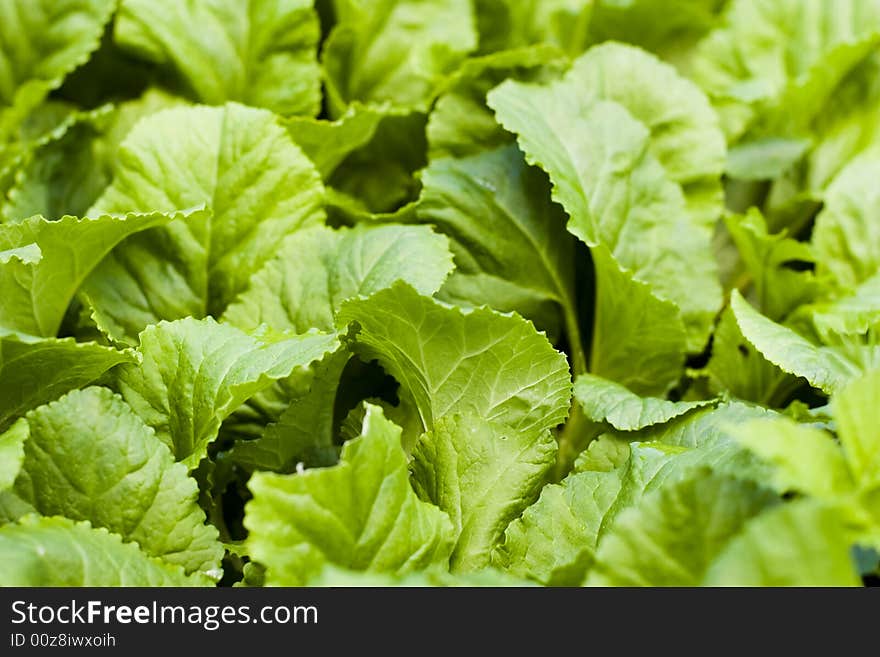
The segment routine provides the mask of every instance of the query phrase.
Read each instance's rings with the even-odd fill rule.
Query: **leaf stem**
[[[574,306],[569,304],[564,308],[565,328],[567,334],[573,373],[575,377],[588,371],[586,353],[583,347],[582,335],[576,312],[573,311]]]

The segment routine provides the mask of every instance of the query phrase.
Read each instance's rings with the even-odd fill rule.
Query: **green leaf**
[[[201,575],[186,576],[180,567],[165,563],[140,551],[136,544],[122,542],[120,537],[102,528],[92,528],[88,522],[77,522],[64,518],[46,518],[29,516],[16,523],[0,526],[0,557],[5,565],[0,574],[0,586],[71,586],[138,587],[153,586],[206,586],[212,584],[211,580]]]
[[[587,367],[581,341],[574,287],[574,239],[563,229],[565,221],[562,210],[550,200],[548,183],[543,172],[528,166],[516,146],[510,145],[459,159],[449,158],[435,160],[422,174],[423,188],[417,211],[419,220],[429,223],[451,238],[457,268],[441,293],[445,299],[459,304],[488,305],[500,311],[515,311],[543,326],[555,306],[561,309],[578,369],[582,371]]]
[[[733,0],[725,13],[725,22],[703,40],[690,67],[695,80],[714,97],[731,143],[752,127],[759,137],[768,135],[797,136],[831,100],[835,88],[848,72],[875,47],[880,29],[880,5],[870,0]]]
[[[589,246],[605,245],[624,268],[632,270],[635,278],[649,284],[659,297],[673,301],[681,310],[689,330],[689,348],[699,351],[707,335],[711,319],[721,302],[717,268],[710,251],[712,225],[721,211],[720,173],[723,167],[723,143],[705,97],[671,68],[639,50],[615,44],[590,49],[561,81],[542,87],[509,81],[489,93],[489,102],[504,127],[516,133],[529,162],[544,167],[554,185],[553,198],[562,204],[570,216],[569,229]],[[634,95],[635,88],[644,93],[645,87],[652,91],[644,98]]]
[[[842,287],[853,288],[880,272],[880,227],[877,220],[877,209],[880,205],[880,192],[877,188],[877,181],[880,176],[880,159],[864,158],[855,160],[843,169],[831,183],[825,193],[823,209],[816,218],[812,239],[821,271],[827,271]]]
[[[838,436],[846,457],[846,461],[855,479],[864,485],[873,486],[880,486],[880,428],[876,420],[876,411],[880,406],[880,370],[876,370],[860,378],[853,381],[839,391],[832,401],[832,406],[837,426]]]
[[[16,172],[15,183],[8,193],[8,203],[2,207],[2,215],[5,222],[16,222],[35,215],[56,219],[66,215],[82,216],[98,197],[109,182],[108,157],[101,137],[110,122],[110,108],[105,106],[89,112],[76,113],[74,124],[55,131],[46,139],[33,148],[28,163]]]
[[[632,117],[649,130],[647,149],[662,166],[669,178],[681,187],[693,225],[690,229],[704,232],[712,226],[722,213],[723,195],[720,178],[725,169],[726,145],[716,115],[706,97],[698,87],[680,75],[675,69],[640,49],[617,43],[607,43],[592,48],[574,64],[567,78],[582,85],[597,99],[612,101],[624,107]],[[669,11],[667,2],[662,10]]]
[[[706,368],[712,389],[720,393],[725,392],[739,399],[759,403],[771,407],[777,407],[785,403],[788,397],[802,382],[770,362],[743,336],[732,309],[729,305],[722,313],[714,334],[711,356]]]
[[[254,337],[232,326],[217,323],[212,319],[199,320],[187,318],[150,327],[140,335],[141,364],[121,367],[117,377],[120,391],[127,402],[171,449],[177,459],[193,469],[206,454],[208,446],[216,437],[222,421],[248,399],[277,380],[290,376],[294,371],[306,368],[337,348],[339,344],[337,336],[312,332],[303,335]]]
[[[317,576],[325,562],[358,571],[404,574],[447,562],[455,538],[449,518],[434,506],[419,500],[410,485],[406,456],[401,447],[401,429],[385,418],[378,406],[368,406],[361,435],[344,446],[340,463],[333,467],[307,470],[301,474],[285,475],[257,472],[248,483],[254,497],[246,507],[245,524],[250,533],[248,540],[252,557],[267,567],[266,582],[273,585],[303,585]]]
[[[24,461],[14,489],[17,496],[43,515],[62,515],[75,520],[89,520],[94,527],[103,527],[138,545],[146,553],[183,567],[188,574],[198,571],[218,579],[223,551],[216,528],[205,525],[205,514],[197,503],[198,487],[183,465],[176,464],[170,451],[121,399],[105,388],[92,387],[70,393],[58,401],[32,411],[27,417],[29,436],[24,446]]]
[[[287,239],[273,259],[251,278],[248,288],[227,308],[222,319],[245,330],[252,330],[264,323],[276,331],[291,329],[301,333],[313,328],[329,331],[334,330],[336,313],[345,300],[356,297],[366,297],[399,281],[406,281],[422,294],[430,295],[438,290],[453,267],[447,239],[426,227],[393,225],[371,226],[361,225],[351,229],[332,230],[323,226],[301,231]]]
[[[475,587],[516,587],[533,586],[530,582],[512,577],[498,570],[489,568],[471,573],[450,573],[438,568],[402,575],[350,570],[326,564],[316,578],[311,582],[311,586],[322,587]]]
[[[305,395],[292,401],[282,413],[276,422],[269,424],[257,439],[237,442],[231,451],[230,458],[247,467],[259,470],[269,470],[282,473],[294,471],[299,462],[311,467],[331,465],[337,460],[337,449],[335,445],[334,420],[335,403],[342,373],[351,356],[347,349],[342,348],[326,356],[316,365],[311,387]]]
[[[503,315],[485,308],[461,310],[422,296],[403,282],[364,299],[350,300],[343,305],[337,317],[340,326],[356,323],[355,351],[365,360],[377,360],[393,376],[416,404],[424,431],[431,429],[437,419],[452,413],[473,413],[485,419],[508,425],[512,430],[524,433],[541,431],[552,428],[564,421],[568,412],[571,385],[567,362],[530,323],[515,315]]]
[[[486,96],[490,90],[508,78],[529,82],[538,82],[553,79],[567,68],[568,62],[557,48],[544,45],[538,45],[467,59],[446,83],[429,116],[427,127],[429,154],[432,160],[441,157],[464,157],[495,149],[512,141],[511,135],[498,124],[492,111],[486,104]]]
[[[36,106],[40,103],[49,91],[59,86],[67,74],[87,60],[92,51],[97,49],[105,26],[115,8],[116,0],[1,0],[0,5],[0,99],[0,149],[4,145],[8,132]]]
[[[28,438],[29,433],[27,421],[21,419],[0,435],[0,493],[12,486],[20,470],[24,457],[24,443]]]
[[[742,334],[766,359],[786,372],[805,378],[809,383],[829,394],[864,371],[864,365],[843,350],[825,346],[816,346],[793,330],[778,324],[760,314],[748,304],[736,290],[731,296],[731,306]]]
[[[788,238],[784,233],[770,235],[765,221],[758,209],[752,209],[743,216],[732,215],[725,218],[725,224],[738,250],[746,271],[750,276],[757,307],[763,314],[776,321],[782,320],[797,307],[811,301],[818,295],[819,287],[811,271],[797,271],[789,267],[792,263],[809,264],[816,262],[810,245]]]
[[[326,181],[340,164],[355,151],[367,145],[373,138],[381,122],[388,116],[402,116],[406,113],[393,109],[388,105],[363,105],[354,102],[336,121],[296,116],[287,118],[283,123],[294,141],[312,161]]]
[[[776,501],[776,496],[752,483],[703,472],[657,491],[642,500],[640,504],[621,513],[608,533],[600,540],[595,563],[586,584],[596,586],[695,586],[701,582],[712,561],[741,530],[748,521]]]
[[[735,428],[747,422],[778,417],[776,413],[767,409],[737,401],[730,401],[711,407],[695,409],[664,424],[655,425],[636,432],[613,432],[606,435],[606,439],[629,443],[635,440],[643,441],[645,447],[663,450],[675,447],[667,458],[670,464],[658,471],[662,476],[656,478],[661,481],[671,476],[677,477],[698,467],[710,467],[716,474],[733,476],[742,479],[762,483],[772,476],[771,468],[750,452],[736,440]]]
[[[594,374],[616,382],[641,395],[664,395],[680,378],[683,372],[687,345],[687,334],[678,309],[674,304],[657,297],[648,285],[633,278],[632,274],[623,270],[606,248],[598,246],[592,250],[596,279],[595,319],[589,370]]]
[[[172,320],[187,316],[219,315],[236,294],[246,287],[250,276],[275,254],[281,240],[301,228],[321,223],[324,216],[321,206],[323,189],[318,173],[270,112],[232,104],[220,107],[191,107],[165,110],[141,120],[121,145],[113,183],[91,209],[92,213],[133,211],[142,208],[166,211],[206,203],[212,215],[197,215],[125,241],[88,278],[83,288],[99,322],[112,338],[130,343],[141,329],[162,319]]]
[[[879,153],[880,139],[880,75],[880,58],[868,57],[853,70],[835,91],[835,102],[828,105],[815,121],[814,128],[817,134],[815,146],[807,158],[808,166],[805,183],[806,190],[816,192],[822,190],[852,161],[862,154],[874,157]]]
[[[337,167],[328,179],[328,203],[333,205],[342,218],[338,223],[350,224],[361,220],[403,222],[396,213],[406,211],[407,206],[417,198],[419,189],[417,172],[426,165],[427,143],[425,129],[427,118],[425,113],[394,107],[378,124],[372,137],[365,145],[352,151]]]
[[[413,450],[413,484],[421,497],[431,501],[449,514],[458,537],[450,559],[453,572],[476,571],[489,565],[492,551],[503,536],[508,525],[536,500],[556,457],[556,442],[548,431],[536,435],[515,431],[503,425],[485,422],[474,416],[452,416],[439,419],[432,430],[422,436]]]
[[[120,351],[91,342],[78,343],[71,339],[39,338],[0,330],[0,430],[7,428],[12,421],[31,409],[51,401],[72,390],[90,384],[116,365],[134,360],[133,353]]]
[[[818,334],[833,340],[833,336],[869,336],[871,331],[880,332],[880,271],[879,273],[858,286],[851,294],[828,301],[814,304],[810,307],[812,323]]]
[[[726,168],[727,174],[733,178],[744,180],[769,180],[782,175],[797,163],[810,148],[811,143],[808,139],[769,137],[754,140],[739,144],[729,150]]]
[[[471,3],[465,0],[378,0],[367,6],[348,0],[335,1],[337,22],[322,48],[322,61],[325,67],[327,100],[332,114],[338,117],[349,103],[356,101],[374,103],[387,101],[398,107],[426,110],[444,76],[448,75],[477,44]]]
[[[173,0],[122,0],[114,31],[115,42],[123,49],[173,72],[197,101],[215,105],[231,100],[258,107],[264,107],[280,114],[316,115],[320,107],[320,70],[317,60],[320,25],[311,0],[209,0],[205,2],[177,2]]]
[[[104,212],[93,218],[64,217],[57,221],[48,221],[39,215],[16,223],[0,224],[0,288],[4,289],[0,302],[0,327],[37,336],[52,337],[56,335],[68,305],[81,283],[115,245],[130,235],[171,222],[175,219],[194,220],[205,215],[201,212],[165,214],[149,208],[145,214],[129,214],[117,217]],[[14,249],[31,248],[27,257]]]
[[[618,40],[634,44],[656,53],[662,57],[678,61],[688,54],[697,39],[708,31],[718,20],[717,14],[726,2],[717,0],[599,0],[594,3],[590,25],[590,35],[594,41]]]
[[[858,586],[862,585],[850,552],[851,544],[839,513],[836,509],[804,500],[779,506],[753,519],[741,534],[730,541],[725,549],[714,561],[706,573],[702,584],[710,586]]]
[[[584,374],[577,377],[574,386],[574,395],[589,419],[596,422],[606,422],[618,430],[631,431],[666,422],[671,419],[685,414],[693,409],[712,404],[713,400],[676,402],[654,397],[642,397],[632,392],[624,386],[595,375]]]
[[[645,446],[630,445],[624,464],[609,470],[577,472],[569,475],[561,483],[545,486],[537,502],[511,523],[505,534],[505,540],[494,556],[493,562],[517,576],[532,579],[546,585],[565,586],[580,585],[594,560],[597,544],[621,511],[634,504],[647,492],[667,481],[673,481],[683,476],[694,463],[687,463],[685,467],[677,467],[676,458],[687,450],[657,443]]]
[[[807,426],[801,425],[784,418],[749,422],[733,430],[739,442],[761,458],[774,465],[774,484],[781,492],[796,491],[827,499],[853,492],[855,481],[842,452],[829,433]]]
[[[479,50],[483,53],[499,51],[542,43],[554,45],[573,55],[583,51],[588,38],[587,29],[594,6],[593,0],[475,0],[476,19],[479,36]]]

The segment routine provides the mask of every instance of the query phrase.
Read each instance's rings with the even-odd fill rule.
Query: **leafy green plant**
[[[880,577],[880,162],[880,4],[874,0],[374,0],[0,0],[0,531],[1,585],[259,585],[576,586],[863,585]]]

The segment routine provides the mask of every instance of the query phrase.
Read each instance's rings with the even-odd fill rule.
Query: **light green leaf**
[[[555,46],[570,54],[577,54],[583,50],[588,40],[587,29],[594,6],[593,0],[475,0],[476,19],[479,35],[479,49],[482,54],[543,43]]]
[[[565,420],[568,412],[571,385],[567,361],[530,323],[515,315],[503,315],[485,308],[461,310],[422,296],[403,282],[365,299],[350,300],[343,305],[336,320],[341,327],[356,322],[354,350],[366,360],[376,359],[401,385],[403,390],[416,404],[424,430],[431,430],[436,420],[448,414],[470,412],[488,420],[508,425],[514,431],[536,433],[556,426]]]
[[[0,493],[12,486],[18,474],[24,459],[24,443],[28,438],[29,433],[27,421],[21,419],[0,435]]]
[[[323,178],[327,180],[340,164],[352,153],[368,144],[373,138],[380,123],[388,116],[401,116],[405,113],[393,109],[388,105],[363,105],[354,102],[336,121],[295,116],[282,121],[294,141],[316,166]]]
[[[5,565],[0,574],[0,586],[74,586],[136,587],[157,586],[207,586],[213,583],[202,575],[187,576],[181,567],[165,563],[140,551],[136,544],[122,542],[122,538],[102,528],[92,528],[88,522],[77,522],[64,518],[48,518],[29,516],[16,523],[0,526],[0,557]]]
[[[269,109],[283,115],[294,114],[317,115],[320,105],[320,70],[317,60],[320,25],[311,0],[206,0],[194,2],[178,2],[174,0],[122,0],[114,31],[115,42],[123,49],[173,72],[198,101],[216,105],[231,100]]]
[[[860,284],[852,293],[830,301],[813,304],[810,308],[812,323],[818,334],[832,340],[834,335],[843,336],[868,336],[871,331],[880,333],[880,271],[871,278]]]
[[[196,220],[205,213],[199,212],[165,214],[147,209],[146,214],[129,214],[117,217],[104,212],[93,218],[64,217],[55,222],[37,216],[15,223],[0,224],[0,287],[4,290],[0,302],[0,327],[37,336],[54,337],[70,302],[80,284],[114,246],[129,235],[176,220]],[[20,253],[10,258],[8,250],[35,245],[41,257],[36,258],[36,251],[24,259]]]
[[[276,331],[293,330],[300,333],[316,328],[327,331],[333,330],[337,311],[346,299],[368,296],[399,281],[406,281],[422,294],[430,295],[438,290],[453,267],[447,239],[426,227],[391,225],[375,226],[360,225],[352,229],[333,230],[325,227],[304,230],[286,240],[274,258],[252,277],[248,287],[226,310],[223,319],[249,332],[264,323]]]
[[[805,182],[806,190],[813,193],[823,190],[841,171],[861,154],[876,157],[880,152],[880,72],[880,58],[874,56],[867,58],[856,67],[836,89],[834,102],[827,106],[814,122],[817,143],[807,158],[808,166]]]
[[[827,499],[853,492],[855,481],[842,452],[829,433],[807,426],[800,425],[784,417],[770,420],[753,421],[731,429],[738,441],[762,459],[774,465],[774,484],[781,492],[796,491]]]
[[[595,48],[582,57],[561,81],[542,87],[508,81],[491,92],[488,99],[504,127],[516,133],[529,162],[544,167],[553,183],[553,198],[562,204],[570,216],[569,230],[591,247],[604,244],[623,267],[632,270],[635,278],[649,284],[659,297],[673,301],[681,310],[689,330],[689,348],[699,351],[708,333],[711,319],[720,304],[720,285],[710,248],[712,225],[722,206],[717,179],[723,166],[723,145],[707,104],[696,88],[646,53],[620,45]],[[655,103],[637,102],[632,90],[662,79],[666,86],[650,86]],[[677,132],[654,120],[654,116],[683,127]],[[681,99],[681,104],[668,104],[671,98]],[[664,112],[656,113],[657,102]],[[707,140],[705,148],[697,141]]]
[[[595,557],[596,545],[621,511],[635,504],[647,491],[685,475],[694,464],[678,467],[675,460],[687,450],[657,443],[645,446],[631,445],[623,465],[606,471],[584,471],[571,474],[559,484],[545,485],[537,502],[511,523],[505,534],[505,540],[494,556],[493,562],[516,576],[532,579],[546,585],[576,586],[581,584]]]
[[[593,41],[619,40],[634,44],[675,61],[681,60],[693,47],[696,40],[710,29],[718,20],[717,14],[726,2],[723,0],[595,0],[590,25],[590,32]]]
[[[593,329],[590,370],[594,374],[616,382],[641,395],[664,395],[680,378],[683,372],[687,343],[687,335],[678,309],[673,303],[658,298],[647,284],[633,278],[629,272],[623,270],[606,248],[598,246],[592,250],[596,279],[595,323]]]
[[[115,8],[116,0],[1,0],[0,5],[0,148],[2,148],[10,130],[41,102],[47,93],[60,85],[65,76],[88,59],[89,55],[98,47],[105,26]]]
[[[132,343],[139,330],[162,319],[172,320],[187,316],[219,315],[236,294],[245,288],[251,275],[277,252],[280,241],[301,228],[321,223],[324,216],[321,206],[323,189],[318,173],[270,112],[229,104],[222,107],[196,107],[165,110],[141,120],[121,145],[113,182],[90,212],[123,212],[145,208],[168,211],[205,202],[212,213],[176,222],[163,229],[147,232],[118,246],[85,283],[84,290],[98,321],[112,338]]]
[[[404,211],[417,197],[420,186],[416,175],[426,164],[427,144],[425,130],[427,116],[423,113],[394,107],[379,122],[371,139],[364,145],[351,151],[328,178],[328,206],[335,206],[336,213],[343,216],[337,223],[350,224],[365,220],[374,222],[404,222],[397,214]]]
[[[728,475],[761,483],[765,482],[772,474],[771,468],[737,442],[733,429],[747,422],[778,417],[777,413],[764,408],[737,401],[720,403],[717,407],[700,408],[662,424],[651,426],[637,432],[613,432],[606,438],[628,443],[639,439],[645,447],[663,450],[663,446],[679,449],[668,457],[669,464],[657,471],[662,476],[654,478],[661,482],[671,476],[677,477],[698,467],[709,467],[718,475]]]
[[[605,472],[610,472],[626,464],[631,454],[630,444],[628,438],[633,434],[626,434],[616,435],[605,432],[593,440],[577,458],[574,464],[573,472],[584,472],[588,471]]]
[[[120,391],[127,402],[171,449],[177,459],[193,469],[205,455],[209,444],[216,438],[221,422],[239,406],[259,391],[322,358],[340,345],[336,336],[312,332],[305,335],[253,337],[232,326],[217,323],[212,319],[198,320],[188,318],[171,322],[162,322],[143,331],[140,337],[141,364],[122,367],[117,376]]]
[[[440,295],[457,304],[488,305],[500,311],[516,311],[546,328],[546,315],[561,309],[578,370],[586,370],[586,360],[582,348],[574,284],[574,240],[564,229],[565,219],[561,208],[550,200],[548,183],[544,173],[527,165],[514,143],[503,147],[460,159],[450,158],[435,160],[422,174],[423,189],[417,210],[420,221],[429,223],[451,238],[457,268]]]
[[[396,106],[426,110],[444,76],[450,73],[469,52],[475,49],[477,40],[471,4],[466,0],[377,0],[368,6],[349,0],[341,0],[335,3],[337,22],[323,46],[322,59],[325,68],[327,100],[332,114],[338,117],[349,103],[358,101],[374,103],[388,101]]]
[[[809,383],[830,394],[842,385],[863,372],[864,365],[844,350],[825,346],[817,346],[791,329],[776,323],[760,314],[748,304],[736,290],[731,297],[731,306],[742,334],[766,359],[786,372],[805,378]]]
[[[446,83],[428,118],[427,132],[430,159],[450,156],[464,157],[500,147],[512,141],[511,135],[498,124],[492,111],[486,104],[486,96],[490,90],[508,78],[530,82],[546,81],[555,78],[567,68],[568,61],[557,48],[544,45],[538,45],[499,52],[466,60]]]
[[[671,419],[683,415],[693,409],[712,404],[713,400],[676,402],[654,397],[642,397],[619,384],[591,374],[583,374],[576,378],[574,386],[574,395],[589,419],[596,422],[606,422],[618,430],[631,431],[666,422]]]
[[[52,132],[50,136],[34,147],[26,165],[17,170],[14,184],[7,194],[8,201],[2,208],[3,221],[16,222],[37,215],[56,220],[64,215],[82,216],[98,197],[110,181],[108,166],[109,158],[101,137],[110,122],[111,111],[107,105],[92,111],[76,113],[73,124]]]
[[[646,144],[648,150],[662,166],[668,177],[682,188],[693,225],[690,229],[702,232],[704,240],[723,210],[723,194],[720,178],[725,169],[726,155],[725,139],[708,99],[698,87],[680,75],[675,69],[640,49],[617,43],[607,43],[592,48],[576,61],[567,77],[581,85],[598,99],[612,101],[624,107],[630,115],[648,129],[650,134]],[[662,11],[670,11],[667,2]]]
[[[880,370],[875,370],[843,387],[832,400],[832,406],[837,427],[839,439],[844,451],[847,463],[856,480],[867,486],[880,486],[880,426],[877,421],[877,411],[880,407]]]
[[[725,549],[714,561],[706,573],[702,584],[710,586],[861,586],[851,554],[851,544],[839,513],[832,507],[825,507],[808,500],[804,500],[779,506],[753,519],[741,534],[730,541]]]
[[[569,477],[560,484],[546,486],[536,504],[528,508],[521,517],[513,522],[507,530],[502,548],[495,556],[494,563],[517,577],[528,578],[548,586],[575,586],[580,584],[593,561],[596,542],[603,518],[619,493],[621,483],[616,473],[589,472]]]
[[[72,339],[39,338],[0,330],[0,431],[8,427],[15,418],[40,405],[54,400],[71,390],[87,385],[118,364],[131,362],[135,359],[131,352],[120,351],[90,342],[78,343]]]
[[[855,160],[841,171],[828,187],[824,197],[824,205],[816,220],[812,236],[820,271],[828,271],[838,284],[846,288],[853,288],[880,272],[880,192],[876,183],[880,176],[880,158],[863,158]]]
[[[608,533],[600,540],[595,563],[586,583],[593,586],[695,586],[701,582],[714,557],[739,533],[747,522],[777,500],[776,496],[752,483],[704,471],[660,490],[654,494],[643,498],[640,504],[621,513]]]
[[[70,393],[58,401],[39,408],[27,415],[29,437],[24,446],[25,458],[15,486],[15,494],[43,515],[61,515],[76,520],[89,520],[94,527],[103,527],[138,545],[146,553],[183,567],[187,573],[198,571],[218,579],[223,551],[216,528],[205,525],[205,515],[198,503],[198,487],[183,465],[176,464],[170,451],[121,399],[106,388],[93,387]]]
[[[731,215],[725,218],[725,224],[738,250],[750,278],[758,308],[764,314],[775,321],[780,321],[798,306],[810,302],[818,295],[819,288],[812,271],[797,271],[790,268],[791,263],[801,263],[810,264],[816,262],[810,245],[785,236],[785,232],[772,235],[768,233],[766,222],[760,212],[753,208],[742,216]]]
[[[707,36],[700,45],[691,66],[694,79],[715,98],[729,141],[733,142],[754,125],[759,137],[768,135],[794,136],[805,129],[831,98],[836,86],[875,46],[880,29],[880,5],[872,0],[733,0],[725,14],[724,24]]]
[[[351,356],[347,349],[341,348],[327,356],[316,365],[311,387],[305,395],[293,400],[281,414],[277,421],[268,425],[257,439],[237,442],[231,451],[230,458],[247,467],[258,470],[269,470],[282,473],[294,471],[299,462],[311,467],[332,465],[337,460],[337,449],[335,445],[334,420],[335,403],[342,373]]]
[[[310,585],[317,587],[477,587],[517,587],[534,586],[526,580],[521,580],[495,569],[487,568],[476,572],[451,574],[440,568],[432,569],[403,575],[351,570],[337,567],[331,564],[325,564],[318,576],[311,581]]]
[[[770,180],[785,174],[792,167],[806,154],[812,144],[808,139],[798,138],[766,137],[749,141],[734,146],[728,153],[726,172],[730,177],[745,180]]]
[[[275,585],[303,585],[318,575],[324,563],[329,563],[355,570],[404,574],[447,562],[455,538],[449,518],[434,506],[419,500],[410,485],[406,456],[401,447],[401,429],[385,418],[378,406],[368,406],[361,435],[344,446],[339,465],[308,470],[301,474],[285,475],[257,472],[248,483],[254,497],[246,506],[245,525],[250,533],[248,540],[252,557],[267,567],[266,582]]]
[[[479,570],[489,565],[492,551],[499,542],[510,522],[536,500],[556,457],[556,441],[547,431],[535,435],[512,430],[508,427],[468,415],[442,418],[436,422],[433,429],[422,436],[414,448],[412,467],[416,492],[448,513],[456,530],[457,540],[451,556],[451,568],[455,573]]]
[[[726,392],[736,398],[762,404],[769,407],[778,407],[786,403],[788,397],[800,386],[802,382],[768,361],[742,334],[732,309],[729,305],[722,313],[714,334],[711,356],[706,368],[712,389],[719,393]]]

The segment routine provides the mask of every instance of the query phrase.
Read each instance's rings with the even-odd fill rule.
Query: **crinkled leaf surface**
[[[313,328],[330,331],[335,327],[336,314],[343,302],[351,298],[368,296],[399,281],[405,281],[421,293],[429,295],[437,291],[453,267],[447,240],[426,227],[391,225],[370,226],[361,225],[351,229],[332,230],[322,226],[302,231],[285,241],[275,257],[252,277],[248,287],[225,312],[223,319],[245,330],[252,330],[264,323],[276,331],[292,329],[301,333]]]
[[[230,325],[220,324],[209,318],[204,320],[188,318],[171,322],[162,322],[145,330],[140,337],[140,364],[122,367],[118,373],[118,386],[125,400],[171,449],[177,459],[193,469],[205,455],[209,444],[215,439],[222,420],[253,395],[269,386],[273,381],[290,376],[294,371],[306,368],[337,348],[339,343],[337,336],[315,332],[301,335],[254,337]]]
[[[444,75],[450,73],[468,53],[476,48],[477,40],[471,3],[463,0],[378,0],[367,5],[349,0],[335,3],[337,22],[324,45],[322,59],[326,72],[327,94],[331,110],[338,115],[351,101],[374,102],[388,101],[397,106],[426,109]]]
[[[168,214],[149,210],[143,214],[112,215],[104,212],[93,218],[64,217],[57,221],[50,221],[38,216],[14,223],[0,224],[0,286],[4,290],[0,301],[0,327],[37,336],[55,337],[67,307],[80,284],[114,247],[128,236],[178,219],[197,221],[206,215],[199,211],[179,213],[172,208]]]
[[[554,350],[545,337],[528,322],[515,315],[505,315],[483,308],[464,310],[443,304],[423,296],[404,283],[398,283],[365,299],[352,300],[344,304],[336,319],[341,326],[356,322],[355,351],[366,359],[375,359],[394,377],[415,403],[424,429],[430,429],[436,420],[448,414],[470,412],[523,432],[547,430],[559,424],[567,417],[571,387],[569,369],[564,355]]]
[[[178,2],[174,0],[122,0],[114,29],[114,41],[123,49],[173,71],[193,94],[194,99],[209,104],[219,104],[231,100],[269,109],[283,115],[295,114],[316,115],[320,104],[320,71],[317,60],[320,25],[311,0],[211,0],[195,2]]]
[[[587,581],[590,586],[697,586],[713,560],[742,529],[749,519],[757,515],[778,499],[774,494],[751,483],[703,472],[643,498],[640,504],[621,513],[608,533],[600,540],[595,563]]]
[[[711,404],[712,400],[698,401],[683,401],[675,402],[653,397],[642,397],[632,392],[624,386],[591,374],[582,374],[575,380],[574,395],[589,419],[599,422],[607,422],[616,429],[628,431],[637,430],[653,425],[664,423],[673,418],[683,415],[692,409]]]
[[[21,334],[0,331],[0,429],[7,427],[12,420],[29,410],[57,398],[71,390],[88,385],[116,365],[134,361],[133,353],[102,346],[93,342],[78,343],[72,338],[38,338]]]
[[[183,465],[175,463],[172,453],[120,398],[105,388],[92,387],[70,393],[58,401],[36,409],[27,415],[28,438],[24,446],[24,460],[14,488],[15,494],[43,515],[61,515],[76,520],[88,520],[95,527],[103,527],[138,545],[146,553],[182,567],[189,573],[198,571],[218,578],[223,550],[214,527],[205,525],[205,514],[197,503],[198,487]]]
[[[88,522],[75,522],[67,518],[29,516],[16,523],[0,526],[0,557],[6,565],[0,572],[0,586],[59,587],[108,586],[142,587],[147,586],[207,586],[213,582],[202,575],[187,576],[181,567],[168,564],[139,550],[136,544],[122,542],[122,538],[102,528],[92,528]]]
[[[339,465],[309,470],[301,474],[281,475],[270,473],[256,473],[248,483],[254,497],[247,505],[245,523],[250,533],[248,540],[252,556],[267,567],[267,583],[277,585],[301,585],[319,573],[323,564],[329,563],[355,570],[404,574],[448,561],[454,540],[452,525],[447,515],[432,505],[418,499],[410,484],[406,457],[401,446],[401,429],[384,417],[380,407],[368,406],[361,435],[344,446]]]
[[[434,503],[449,514],[458,536],[451,558],[451,566],[454,571],[478,570],[489,565],[492,551],[501,539],[508,524],[536,499],[551,467],[555,464],[556,444],[549,432],[534,434],[515,431],[503,425],[483,422],[475,416],[446,416],[436,422],[433,429],[422,436],[413,451],[413,467],[414,486],[421,496]]]
[[[83,288],[100,324],[111,337],[133,343],[136,335],[144,328],[163,319],[172,320],[188,316],[219,315],[236,294],[246,287],[249,277],[273,255],[283,239],[301,228],[322,223],[322,186],[318,172],[270,112],[232,103],[219,107],[192,107],[169,109],[141,120],[121,145],[113,182],[89,212],[93,213],[124,212],[147,208],[169,211],[206,203],[211,215],[198,215],[123,242],[89,277]]]

